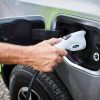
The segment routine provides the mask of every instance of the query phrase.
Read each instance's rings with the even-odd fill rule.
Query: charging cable
[[[29,100],[30,95],[33,84],[34,83],[39,72],[39,71],[36,70],[33,76],[33,78],[32,78],[28,88],[27,94],[25,100]]]

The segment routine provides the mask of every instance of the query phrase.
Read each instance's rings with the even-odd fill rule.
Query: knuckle
[[[51,50],[51,53],[55,54],[55,49],[53,47]]]
[[[67,55],[69,53],[65,50],[63,51],[64,55]]]
[[[44,40],[43,43],[47,43],[47,40]]]
[[[59,49],[58,48],[54,50],[54,53],[58,54],[59,53]]]
[[[58,59],[58,57],[59,56],[55,55],[53,60],[54,60],[55,63]]]
[[[50,40],[55,40],[57,38],[53,38]]]
[[[57,60],[57,63],[61,63],[63,60],[64,59],[60,58]]]
[[[64,58],[59,57],[59,61],[60,63],[63,59]]]
[[[47,41],[45,40],[41,41],[43,42]]]
[[[58,53],[60,54],[58,55],[65,56],[67,55],[67,51],[64,49],[59,49]]]
[[[55,67],[59,64],[56,63],[52,66]]]
[[[56,49],[54,48],[52,48],[51,51],[52,54],[56,54]]]
[[[60,59],[59,63],[61,63],[63,60],[64,59]]]

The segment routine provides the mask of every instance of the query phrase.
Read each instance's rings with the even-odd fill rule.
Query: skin
[[[62,39],[53,38],[52,39],[43,41],[43,42],[37,44],[32,46],[21,46],[10,44],[4,43],[0,43],[0,63],[5,64],[21,64],[30,66],[39,71],[44,72],[49,72],[53,71],[53,70],[57,65],[58,64],[62,62],[63,60],[63,56],[66,56],[67,55],[67,51],[63,49],[57,48],[52,45],[54,45],[60,42],[61,40]]]

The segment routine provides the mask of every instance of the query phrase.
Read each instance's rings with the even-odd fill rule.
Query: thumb
[[[47,43],[53,46],[54,45],[58,43],[63,39],[60,38],[52,38],[48,40],[46,40],[46,44]]]

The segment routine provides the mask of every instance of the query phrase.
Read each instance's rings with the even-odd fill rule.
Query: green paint
[[[80,17],[88,19],[97,20],[95,21],[100,21],[100,16],[90,15],[92,14],[83,13],[75,11],[74,11],[63,9],[56,8],[52,7],[51,9],[51,7],[36,5],[33,4],[31,5],[30,6],[32,6],[33,9],[30,11],[29,10],[30,14],[39,15],[44,17],[46,24],[45,22],[46,26],[46,29],[50,29],[51,23],[53,19],[53,18],[59,14],[71,15]],[[27,6],[29,6],[30,5],[26,5]]]
[[[1,63],[0,65],[0,80],[1,78]]]

